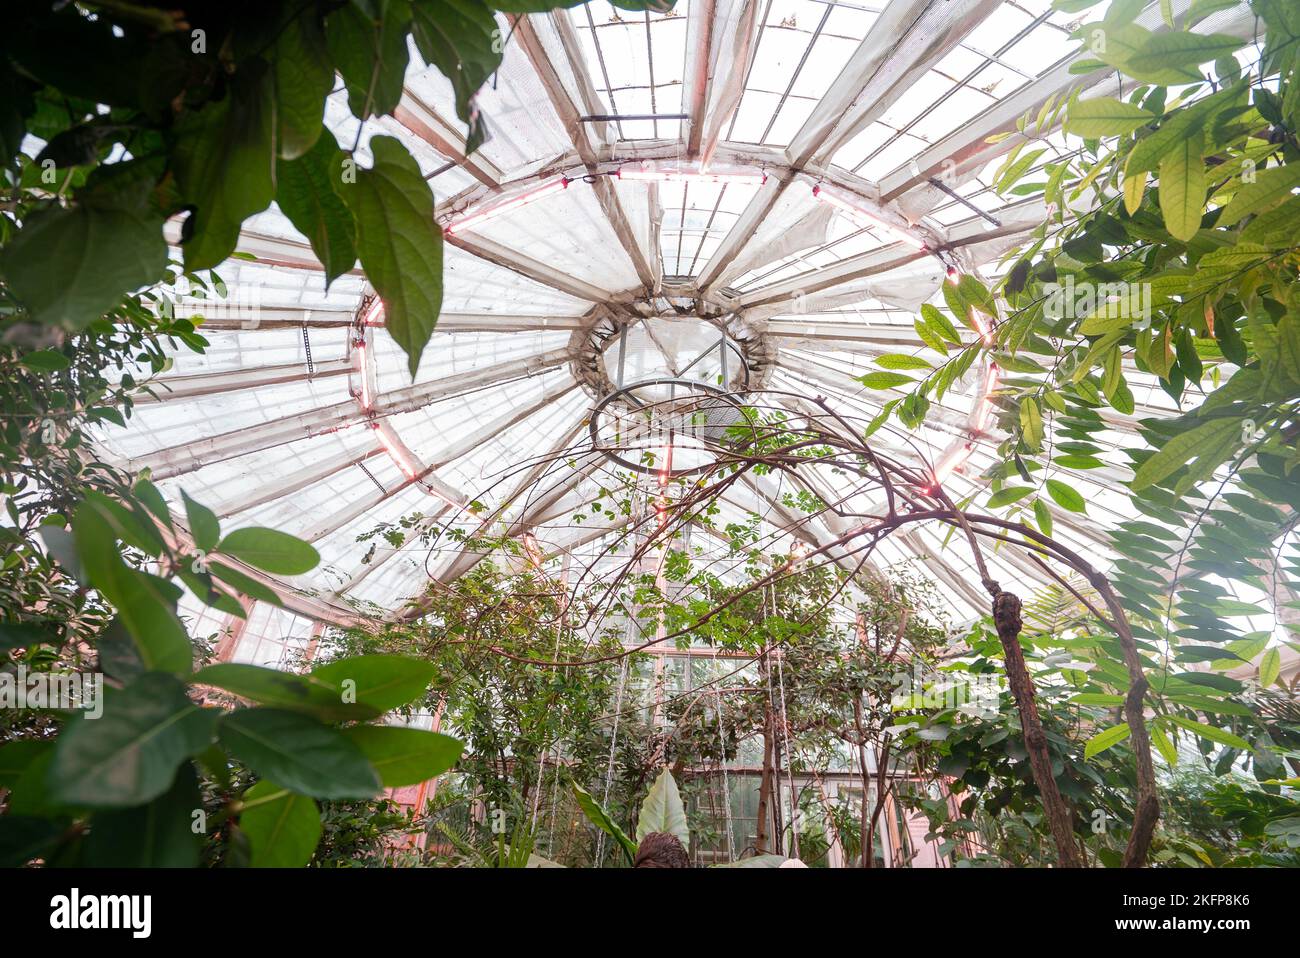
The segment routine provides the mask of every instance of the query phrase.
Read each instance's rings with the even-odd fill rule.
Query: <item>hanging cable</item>
[[[787,776],[790,793],[792,843],[793,857],[799,859],[799,836],[797,798],[793,777],[791,739],[786,706],[786,699],[783,678],[783,653],[777,657],[778,682],[780,695],[783,735],[785,745]],[[773,600],[775,605],[775,594]]]
[[[726,833],[726,842],[729,860],[735,862],[735,852],[728,772],[727,767],[726,745],[722,710],[723,706],[721,693],[715,685],[714,693],[716,701],[720,750],[720,762],[723,780],[723,799]]]
[[[628,669],[629,659],[624,658],[621,663],[620,675],[616,693],[614,720],[606,775],[602,797],[602,806],[607,806],[611,787],[622,702]],[[600,868],[603,864],[605,840],[605,833],[601,830],[598,835],[596,858],[596,867]],[[625,631],[630,640],[631,622]]]

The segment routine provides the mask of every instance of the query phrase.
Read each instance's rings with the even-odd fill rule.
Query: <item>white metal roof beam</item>
[[[806,296],[858,279],[889,272],[930,255],[900,244],[892,244],[851,257],[819,270],[809,271],[772,284],[749,291],[740,298],[737,306],[744,309],[793,301],[801,295]],[[948,232],[945,248],[955,249],[1006,236],[1030,232],[1036,224],[1010,223],[999,228],[992,228],[980,218],[974,217],[957,224]]]
[[[305,324],[309,331],[320,328],[340,328],[356,325],[356,310],[335,309],[321,310],[298,307],[226,307],[222,303],[219,307],[224,316],[204,319],[200,330],[238,331],[299,329]],[[485,313],[444,312],[439,314],[434,333],[476,332],[570,331],[584,328],[588,320],[581,315],[565,316]],[[178,315],[184,315],[191,307],[187,302],[184,309],[177,309]],[[202,313],[202,306],[195,306],[193,311]]]
[[[413,551],[420,542],[422,534],[433,527],[452,507],[450,503],[443,503],[434,514],[424,517],[412,529],[406,530],[406,539],[401,546],[394,548],[377,547],[375,553],[370,562],[362,564],[356,573],[333,593],[336,598],[354,590],[375,572],[393,559],[403,554]]]
[[[888,4],[849,62],[788,145],[786,153],[792,165],[802,167],[814,158],[827,158],[884,112],[1000,5],[1002,0],[898,0]]]
[[[298,306],[254,306],[214,300],[205,303],[186,301],[175,305],[174,312],[179,316],[198,314],[204,317],[199,331],[252,331],[262,329],[299,329],[305,325],[309,329],[348,327],[354,323],[355,310],[340,308],[321,309]],[[207,316],[205,311],[212,311],[220,315]]]
[[[860,322],[836,321],[852,313],[823,314],[834,315],[837,320],[827,321],[805,321],[803,316],[796,319],[785,318],[769,320],[763,331],[764,335],[794,342],[781,342],[782,348],[790,348],[809,341],[829,341],[839,343],[853,343],[884,347],[918,347],[924,345],[914,328],[900,325],[883,326],[877,325],[864,325]],[[957,330],[967,342],[974,341],[975,334]]]
[[[893,92],[904,88],[939,60],[999,4],[990,0],[959,0],[954,4],[941,0],[897,0],[885,8],[834,83],[785,150],[788,169],[779,176],[769,176],[768,185],[758,191],[700,273],[699,284],[706,293],[750,241],[795,175],[822,153],[831,152],[874,120],[891,102]]]
[[[494,191],[500,188],[506,175],[480,152],[467,156],[465,139],[459,132],[419,98],[405,90],[393,116],[396,121],[448,159],[455,161],[459,166],[485,186]]]
[[[615,293],[600,288],[503,245],[476,234],[472,239],[461,233],[445,234],[446,242],[478,258],[504,268],[571,296],[594,303],[629,302],[635,297],[629,293]]]
[[[965,125],[942,139],[883,178],[880,187],[882,201],[892,200],[945,171],[954,176],[979,169],[1031,137],[1016,131],[1016,121],[1027,112],[1036,110],[1051,97],[1076,88],[1086,91],[1088,97],[1114,95],[1118,89],[1115,71],[1108,68],[1087,74],[1071,74],[1068,67],[1078,57],[1074,54],[1037,79],[997,102]],[[1256,18],[1244,2],[1235,8],[1218,11],[1196,25],[1193,33],[1224,33],[1245,39],[1254,36]],[[1137,19],[1137,23],[1151,29],[1163,29],[1159,4],[1151,4]],[[1180,18],[1191,6],[1191,0],[1174,0],[1171,12]],[[1014,134],[995,143],[988,143],[989,137],[1002,131]],[[1046,135],[1051,129],[1036,132],[1035,137]]]
[[[713,48],[713,39],[716,11],[716,0],[695,0],[689,11],[687,43],[688,54],[685,69],[685,86],[683,101],[690,115],[687,143],[687,156],[693,160],[700,157],[709,89],[716,65],[716,55]]]
[[[244,493],[214,507],[214,512],[221,519],[237,516],[257,507],[295,493],[329,479],[344,470],[382,454],[384,450],[377,444],[371,447],[359,450],[349,450],[321,461],[311,469],[275,471],[275,481],[266,483],[241,483]]]
[[[598,152],[593,145],[581,120],[582,113],[566,89],[529,16],[521,15],[514,19],[514,32],[518,42],[530,60],[551,104],[574,145],[578,155],[591,174],[597,172]],[[609,177],[599,177],[591,184],[603,212],[646,291],[653,293],[656,281],[654,271],[645,256]],[[575,92],[588,105],[598,104],[599,100],[587,74],[578,39],[574,34],[567,10],[555,10],[545,17],[558,36],[578,88]]]
[[[475,451],[510,428],[561,398],[578,385],[572,379],[544,392],[529,404],[512,410],[445,446],[413,476],[404,476],[402,481],[380,490],[374,489],[352,501],[336,512],[319,520],[296,534],[307,541],[315,542],[338,530],[411,487],[430,482],[437,470]],[[451,493],[450,497],[464,501],[467,497],[444,486],[438,494]]]
[[[150,380],[148,385],[156,387],[156,394],[141,392],[135,398],[136,405],[143,405],[192,400],[224,392],[249,388],[260,388],[345,375],[351,371],[351,362],[345,358],[314,363],[314,372],[309,372],[305,362],[266,366],[255,366],[191,375],[166,377]]]
[[[156,480],[187,473],[212,462],[218,462],[366,422],[353,399],[161,450],[130,460],[128,464],[133,471],[150,468]],[[570,360],[568,349],[556,349],[548,352],[470,370],[435,381],[389,392],[379,397],[371,418],[381,418],[414,410],[457,394],[554,369]]]

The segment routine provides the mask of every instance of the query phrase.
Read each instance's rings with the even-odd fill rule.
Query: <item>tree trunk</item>
[[[772,730],[772,716],[770,707],[765,707],[762,731],[763,739],[763,761],[758,803],[755,846],[758,854],[767,854],[767,835],[772,777],[772,753],[773,749]]]
[[[859,840],[861,864],[861,868],[872,868],[874,859],[874,835],[869,825],[869,816],[870,776],[868,768],[861,699],[859,695],[854,702],[854,713],[862,786],[862,796],[860,806],[860,836]]]
[[[1070,812],[1059,791],[1052,770],[1046,737],[1036,706],[1033,686],[1018,638],[1022,627],[1020,599],[1012,593],[999,591],[993,600],[993,616],[1005,655],[1007,676],[1019,713],[1032,772],[1058,853],[1058,864],[1063,867],[1084,867],[1075,844]]]

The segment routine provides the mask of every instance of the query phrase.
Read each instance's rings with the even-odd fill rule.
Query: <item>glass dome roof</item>
[[[324,624],[395,615],[433,579],[450,583],[479,559],[445,537],[430,547],[413,535],[401,546],[361,535],[414,515],[417,529],[452,520],[471,533],[490,515],[551,553],[593,557],[615,529],[571,522],[572,511],[600,489],[601,467],[582,457],[590,412],[608,387],[619,336],[637,373],[664,361],[672,373],[726,335],[752,384],[826,401],[867,421],[898,391],[868,391],[855,382],[877,355],[922,349],[913,321],[920,304],[937,297],[948,265],[994,277],[1000,257],[1045,216],[1041,200],[1004,199],[991,188],[992,174],[1019,137],[1017,119],[1077,84],[1085,96],[1115,94],[1115,74],[1072,74],[1074,15],[1052,10],[1050,0],[899,0],[872,2],[681,0],[669,14],[634,15],[599,2],[507,23],[503,66],[477,97],[490,136],[469,158],[450,83],[415,54],[397,114],[356,127],[341,87],[331,98],[328,119],[342,143],[382,134],[400,136],[433,186],[446,236],[443,311],[413,381],[359,267],[324,288],[324,275],[306,241],[275,208],[247,222],[236,257],[217,270],[230,295],[224,301],[187,300],[211,345],[203,355],[179,351],[154,401],[141,402],[127,429],[105,430],[101,447],[134,470],[148,468],[169,498],[184,491],[215,510],[225,526],[270,525],[312,541],[323,557],[318,569],[283,583],[284,611],[261,605],[250,613],[239,658],[270,662]],[[903,460],[939,462],[954,443],[973,442],[972,455],[946,481],[955,500],[980,492],[1000,438],[995,425],[977,431],[984,386],[977,366],[914,433],[884,427],[872,440]],[[916,561],[951,599],[955,619],[976,615],[986,604],[960,550],[945,550],[940,533],[917,528],[882,545],[877,563]],[[732,505],[809,542],[834,537],[827,520],[797,523],[774,485],[753,484]],[[1154,378],[1130,372],[1138,407],[1130,418],[1106,409],[1107,441],[1122,449],[1139,418],[1173,411]],[[1078,482],[1094,519],[1119,518],[1128,500],[1110,490],[1129,476],[1118,456]],[[1104,556],[1100,526],[1062,512],[1056,518],[1063,543]],[[1198,31],[1249,32],[1250,14],[1240,7],[1209,15]],[[1038,579],[1034,567],[1001,552],[992,560],[1007,581]],[[1057,161],[1070,146],[1053,133],[1035,165]],[[564,469],[547,468],[541,458],[566,449],[579,456]],[[1158,2],[1139,21],[1159,23]]]

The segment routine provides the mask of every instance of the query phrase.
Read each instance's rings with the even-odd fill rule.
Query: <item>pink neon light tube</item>
[[[767,174],[762,172],[707,172],[696,170],[620,167],[617,172],[618,179],[629,181],[672,182],[695,182],[721,184],[744,184],[761,185],[766,182]]]
[[[445,228],[446,233],[460,232],[474,227],[486,221],[530,204],[544,197],[565,189],[571,181],[565,176],[537,188],[517,195],[497,205],[464,216],[449,223]]]
[[[871,213],[834,195],[826,193],[820,186],[814,186],[813,192],[814,197],[843,212],[860,225],[881,229],[897,240],[918,250],[926,250],[926,245],[923,241],[899,228],[888,223]]]
[[[410,479],[415,479],[417,475],[415,468],[407,461],[405,457],[380,426],[376,425],[376,432],[383,447],[390,457],[403,473]]]
[[[358,370],[360,378],[361,391],[360,400],[364,410],[369,411],[373,404],[373,398],[370,377],[370,370],[366,358],[364,341],[360,341],[355,344],[355,348],[358,361]]]

